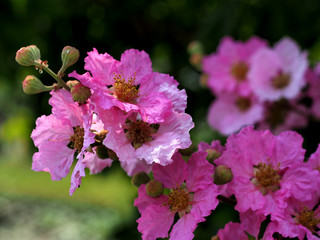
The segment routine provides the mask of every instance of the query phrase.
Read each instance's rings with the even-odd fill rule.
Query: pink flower
[[[248,236],[242,228],[240,223],[232,222],[230,222],[225,225],[224,229],[220,229],[217,234],[217,235],[219,238],[219,240],[236,240],[234,239],[243,240],[247,240],[248,238]]]
[[[307,91],[308,96],[312,99],[312,103],[311,110],[313,115],[319,119],[320,119],[320,63],[318,63],[313,70],[309,68],[306,74],[306,77],[309,84],[310,85]]]
[[[107,54],[99,54],[96,49],[89,53],[85,60],[85,69],[91,72],[80,75],[74,72],[69,75],[76,78],[82,83],[94,91],[92,100],[99,109],[106,110],[115,106],[127,112],[132,110],[140,113],[143,120],[152,123],[163,122],[165,118],[169,115],[172,107],[179,112],[183,112],[186,106],[186,95],[184,90],[181,91],[177,88],[178,82],[168,75],[155,72],[152,71],[150,58],[145,52],[132,49],[126,51],[122,54],[120,62],[116,60]]]
[[[82,162],[85,151],[94,141],[94,134],[89,130],[90,124],[89,116],[92,116],[86,103],[80,106],[72,100],[71,94],[65,90],[61,89],[61,90],[51,92],[52,98],[48,101],[52,106],[52,114],[48,116],[42,116],[36,120],[36,129],[33,131],[31,136],[34,142],[35,146],[39,148],[39,152],[34,154],[32,168],[35,171],[45,171],[50,173],[52,180],[60,180],[67,175],[73,162],[75,153],[78,160],[78,162],[72,175],[71,183],[70,194],[74,193],[75,188],[79,186],[81,182],[81,177],[84,176],[84,166]]]
[[[290,199],[288,206],[285,210],[285,213],[281,216],[274,217],[271,222],[268,226],[264,235],[264,239],[268,240],[271,239],[275,239],[272,237],[279,234],[283,237],[287,237],[294,238],[296,237],[300,240],[304,240],[306,235],[308,240],[315,240],[319,239],[320,230],[320,207],[316,204],[318,204],[319,198],[315,201],[301,202],[296,200]]]
[[[115,108],[105,112],[100,116],[105,125],[108,126],[109,133],[106,137],[103,143],[105,146],[113,150],[118,156],[120,161],[128,164],[135,163],[139,159],[144,159],[147,164],[158,163],[162,165],[166,165],[172,162],[171,158],[176,151],[181,148],[186,148],[190,146],[191,142],[189,132],[194,125],[190,116],[184,113],[179,113],[172,111],[168,117],[162,122],[154,124],[150,124],[144,121],[139,114],[132,112],[125,114],[120,110]]]
[[[317,181],[311,181],[317,177],[315,171],[310,171],[310,168],[303,162],[305,151],[302,147],[303,138],[295,132],[288,131],[282,133],[277,136],[272,135],[269,130],[263,131],[256,131],[251,127],[246,127],[237,134],[230,136],[227,140],[226,149],[221,157],[215,161],[218,164],[222,164],[230,167],[233,173],[233,180],[229,183],[234,192],[237,202],[235,208],[240,212],[244,212],[250,209],[264,215],[279,213],[280,214],[287,205],[286,200],[290,197],[297,199],[309,201],[313,199],[316,195],[317,189]]]
[[[217,99],[213,102],[209,108],[208,119],[208,123],[212,128],[217,130],[221,133],[225,135],[229,135],[236,132],[245,126],[254,124],[261,120],[263,116],[263,108],[262,104],[258,102],[256,98],[252,96],[243,97],[232,94],[224,94],[217,96]]]
[[[289,38],[284,38],[275,45],[274,49],[262,48],[253,55],[251,59],[251,67],[247,77],[254,92],[259,98],[261,100],[267,100],[274,101],[283,98],[291,99],[297,96],[306,83],[305,80],[304,75],[308,65],[307,56],[305,52],[301,53],[297,44]]]
[[[173,157],[173,161],[170,165],[164,166],[156,164],[153,167],[154,178],[162,183],[164,187],[170,189],[169,195],[162,195],[158,198],[152,198],[146,194],[145,185],[141,185],[139,189],[139,196],[135,201],[135,205],[141,214],[141,218],[137,219],[138,225],[138,229],[142,234],[142,240],[153,240],[162,237],[168,237],[168,233],[174,221],[175,214],[178,213],[180,218],[173,226],[170,235],[170,240],[188,240],[193,238],[193,232],[196,228],[199,222],[205,221],[204,217],[208,216],[216,207],[218,203],[217,197],[218,193],[216,186],[212,183],[212,179],[211,175],[214,167],[205,160],[206,154],[202,152],[194,153],[187,163],[182,159],[181,155],[177,152]]]
[[[300,128],[306,127],[308,123],[308,116],[310,112],[308,108],[300,103],[301,98],[298,97],[291,100],[283,99],[283,98],[277,101],[273,102],[265,102],[264,107],[265,108],[264,113],[264,119],[258,123],[258,130],[264,130],[268,129],[276,135],[284,131]]]
[[[208,86],[215,94],[219,94],[227,92],[230,93],[236,93],[242,95],[247,95],[252,91],[247,80],[247,74],[251,67],[250,64],[250,59],[257,50],[266,46],[266,42],[263,40],[256,37],[253,37],[246,42],[234,41],[231,37],[226,37],[221,40],[217,53],[214,53],[208,56],[203,59],[203,72],[209,75]]]

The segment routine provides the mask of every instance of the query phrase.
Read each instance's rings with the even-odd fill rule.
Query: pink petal
[[[153,167],[153,172],[154,178],[163,183],[164,188],[174,188],[179,186],[186,180],[187,176],[187,165],[185,161],[183,159],[180,153],[179,154],[178,152],[174,154],[172,158],[173,162],[170,164],[166,166],[162,166],[159,164],[155,164]]]
[[[194,236],[194,234],[193,233],[197,226],[198,221],[190,214],[186,214],[177,221],[174,225],[171,231],[170,236],[170,240],[192,240]]]
[[[85,177],[85,172],[84,170],[86,165],[85,164],[82,160],[83,159],[79,159],[75,167],[71,176],[71,184],[69,192],[70,196],[73,195],[74,191],[78,188],[80,187],[81,183],[82,177]]]

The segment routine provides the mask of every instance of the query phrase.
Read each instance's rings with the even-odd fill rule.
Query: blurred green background
[[[316,0],[299,1],[295,0],[139,0],[132,1],[110,0],[2,0],[0,4],[0,239],[103,239],[140,239],[135,220],[139,217],[137,211],[133,206],[133,200],[136,196],[136,188],[130,184],[130,180],[117,164],[98,175],[85,177],[81,186],[71,198],[68,194],[71,176],[59,182],[52,182],[48,173],[36,173],[31,170],[32,153],[36,151],[30,138],[31,132],[35,125],[35,119],[44,114],[49,115],[48,94],[29,96],[23,94],[21,84],[26,75],[33,74],[41,78],[46,85],[54,82],[45,72],[41,75],[32,68],[19,66],[14,60],[16,51],[21,47],[34,44],[40,48],[43,60],[48,60],[51,69],[57,72],[61,65],[60,52],[64,46],[71,45],[79,49],[81,55],[78,63],[69,69],[83,73],[83,61],[88,51],[95,47],[100,53],[107,52],[118,60],[125,49],[134,48],[150,53],[154,70],[172,75],[180,82],[180,87],[186,89],[189,98],[187,112],[193,116],[196,126],[190,133],[195,144],[202,140],[208,142],[221,136],[209,128],[206,122],[207,109],[213,98],[208,90],[199,84],[200,73],[189,64],[189,57],[186,50],[189,42],[193,40],[201,40],[207,54],[215,51],[220,39],[227,34],[238,40],[245,40],[254,35],[264,38],[272,44],[284,36],[289,36],[297,41],[303,49],[308,49],[311,65],[320,60],[320,1]],[[227,221],[238,219],[231,206],[220,206],[212,216],[195,231],[195,239],[210,239]],[[316,142],[305,141],[312,152],[320,140],[318,135]],[[310,134],[306,129],[303,134]]]

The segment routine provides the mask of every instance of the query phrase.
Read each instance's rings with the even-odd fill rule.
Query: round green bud
[[[115,161],[119,160],[118,156],[117,155],[113,150],[109,149],[108,148],[108,152],[109,158]]]
[[[207,149],[206,151],[208,154],[206,158],[209,162],[209,163],[213,163],[214,161],[215,160],[221,156],[221,153],[214,149]]]
[[[32,75],[28,75],[24,80],[22,83],[23,89],[23,91],[27,94],[35,94],[47,91],[50,91],[52,88],[49,87],[44,85],[38,78]]]
[[[139,172],[135,174],[134,174],[132,178],[131,179],[132,184],[139,188],[141,184],[147,184],[150,180],[150,178],[148,174],[144,172]]]
[[[80,82],[76,84],[71,88],[71,94],[74,101],[79,103],[81,104],[86,103],[86,102],[91,95],[91,92],[89,88],[83,85]]]
[[[233,179],[233,174],[230,168],[226,166],[222,165],[220,165],[216,167],[214,175],[214,183],[217,185],[223,185],[229,182]]]
[[[108,148],[103,145],[98,145],[95,149],[95,151],[97,155],[100,159],[105,159],[110,158],[108,152]]]
[[[61,53],[61,57],[64,68],[65,69],[74,64],[78,61],[80,55],[78,50],[76,48],[69,46],[65,46],[62,51]]]
[[[75,85],[79,83],[79,81],[75,80],[70,80],[66,82],[66,84],[70,89]]]
[[[163,193],[163,184],[160,182],[154,179],[152,180],[150,180],[146,185],[146,191],[147,195],[151,197],[156,198],[162,195]]]
[[[25,66],[30,66],[35,65],[37,61],[41,61],[40,58],[40,50],[35,45],[31,45],[29,46],[20,48],[17,52],[16,55],[15,59],[18,64]]]

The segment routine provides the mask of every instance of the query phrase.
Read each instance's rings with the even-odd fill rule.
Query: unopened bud
[[[178,151],[184,156],[189,156],[196,151],[196,147],[192,145],[187,148],[185,149],[179,149]]]
[[[197,54],[203,55],[204,53],[203,44],[199,41],[194,41],[190,42],[187,48],[187,50],[190,55]]]
[[[40,50],[35,45],[31,45],[29,46],[20,48],[17,52],[16,55],[15,59],[20,65],[27,66],[31,66],[36,64],[36,62],[40,61]]]
[[[32,75],[28,75],[24,80],[22,83],[23,89],[23,91],[27,94],[35,94],[43,92],[52,90],[54,88],[46,86],[36,77]]]
[[[163,184],[160,182],[154,179],[150,181],[146,184],[146,191],[147,195],[151,197],[156,198],[162,195],[163,193]]]
[[[59,71],[58,75],[63,75],[64,71],[69,67],[75,64],[78,60],[80,55],[79,52],[76,48],[69,46],[65,46],[62,51],[61,54],[62,66],[60,70]]]
[[[215,159],[219,158],[221,155],[221,153],[214,149],[207,149],[206,151],[208,154],[206,158],[209,162],[210,163],[212,164],[213,163]]]
[[[220,238],[218,236],[214,236],[210,239],[213,240],[220,240]]]
[[[75,80],[70,80],[66,82],[66,84],[70,89],[75,85],[79,83],[79,81]]]
[[[214,236],[210,239],[213,240],[220,240],[219,236]]]
[[[105,159],[109,158],[108,149],[108,148],[103,145],[98,145],[95,149],[95,151],[97,155],[100,159]]]
[[[216,167],[214,175],[214,183],[217,185],[223,185],[229,182],[233,179],[233,174],[230,168],[226,166],[222,165],[220,165]]]
[[[117,155],[113,150],[109,149],[108,148],[108,152],[109,158],[115,161],[119,160],[118,156]]]
[[[139,188],[141,184],[147,184],[150,180],[150,178],[148,174],[144,172],[139,172],[135,174],[134,174],[131,180],[132,184]]]
[[[91,92],[89,88],[85,86],[80,83],[76,84],[71,88],[71,94],[74,101],[79,103],[81,104],[86,103],[86,102],[91,95]]]

